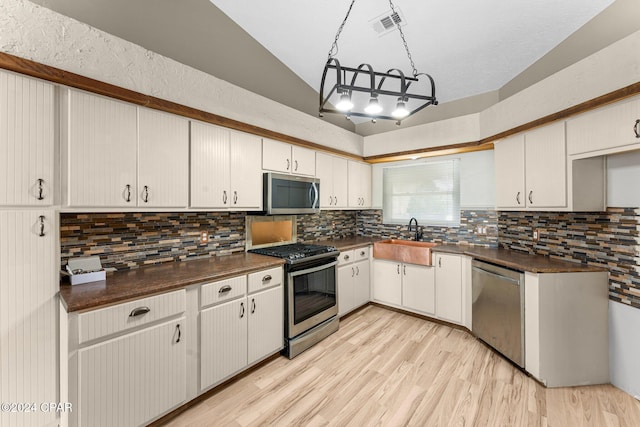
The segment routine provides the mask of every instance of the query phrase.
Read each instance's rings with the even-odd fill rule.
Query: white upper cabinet
[[[314,176],[316,171],[315,158],[315,151],[313,150],[265,138],[263,140],[262,169],[269,170],[285,173]]]
[[[136,176],[137,152],[137,108],[133,105],[74,90],[68,90],[68,126],[67,133],[68,142],[66,159],[68,167],[67,197],[69,206],[100,207],[135,207],[137,200],[137,180]]]
[[[494,150],[496,185],[496,203],[498,209],[509,210],[517,210],[600,211],[604,209],[604,193],[605,173],[603,157],[577,160],[569,159],[566,152],[565,122],[557,122],[522,134],[514,135],[496,143]]]
[[[54,86],[48,83],[6,72],[0,72],[0,167],[3,177],[0,183],[0,205],[23,206],[53,205],[53,176],[55,132],[54,117]]]
[[[189,142],[189,121],[181,117],[145,108],[138,108],[138,206],[161,207],[184,207],[188,205],[189,174],[188,170]]]
[[[567,149],[569,155],[591,156],[601,154],[608,154],[640,148],[640,96],[631,100],[618,103],[583,114],[567,120]]]
[[[352,208],[371,208],[371,166],[368,164],[348,160],[348,206]]]
[[[188,121],[183,118],[95,95],[70,89],[66,95],[68,110],[63,111],[63,133],[67,143],[64,149],[63,160],[68,169],[66,192],[68,205],[75,207],[167,207],[186,208],[188,203]]]
[[[191,157],[190,161],[191,185],[191,207],[200,208],[225,208],[260,209],[262,205],[261,139],[253,135],[231,131],[221,127],[198,122],[191,122]]]
[[[324,209],[347,208],[347,197],[348,168],[346,159],[318,152],[316,155],[316,177],[320,179],[320,207]]]

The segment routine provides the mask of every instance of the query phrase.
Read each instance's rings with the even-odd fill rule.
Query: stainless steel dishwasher
[[[473,260],[472,265],[472,333],[519,366],[524,368],[524,344],[525,340],[524,315],[524,273],[481,261]]]

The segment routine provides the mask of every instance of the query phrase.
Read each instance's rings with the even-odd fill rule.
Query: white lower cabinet
[[[441,319],[458,324],[463,324],[463,281],[462,256],[458,255],[437,253],[434,257],[436,292],[436,316]]]
[[[284,305],[282,279],[282,268],[276,268],[203,285],[201,289],[200,335],[200,391],[204,391],[218,384],[251,365],[281,350],[284,342]],[[216,304],[210,307],[204,307],[211,304]]]
[[[68,417],[69,426],[133,426],[144,425],[184,403],[187,399],[187,342],[194,331],[187,328],[186,291],[182,289],[168,293],[85,312],[62,313],[62,345],[68,348],[67,354],[63,351],[61,375],[67,375],[68,381],[62,384],[62,401],[71,402],[73,410],[63,415]]]
[[[370,279],[369,256],[369,247],[366,247],[342,252],[339,257],[338,276],[338,298],[339,316],[342,316],[368,303],[370,299]]]
[[[86,426],[135,426],[142,425],[184,402],[186,398],[186,347],[182,328],[186,318],[182,317],[171,321],[82,349],[78,353],[78,392],[77,425]]]
[[[375,259],[373,263],[373,300],[380,303],[406,309],[409,311],[432,315],[435,304],[433,267]]]

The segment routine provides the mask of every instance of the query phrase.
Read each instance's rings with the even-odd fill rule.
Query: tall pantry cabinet
[[[0,419],[0,426],[57,426],[58,417],[55,411],[45,411],[39,406],[44,402],[59,402],[57,375],[57,269],[58,250],[57,245],[58,221],[54,208],[54,154],[56,137],[55,114],[55,89],[51,84],[0,70],[0,169],[4,172],[0,183],[0,400],[3,404]]]

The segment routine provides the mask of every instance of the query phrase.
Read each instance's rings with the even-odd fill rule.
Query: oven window
[[[297,324],[337,304],[336,295],[336,275],[335,266],[332,267],[294,277],[293,280],[293,286],[294,296],[293,300],[294,308],[294,324]]]

